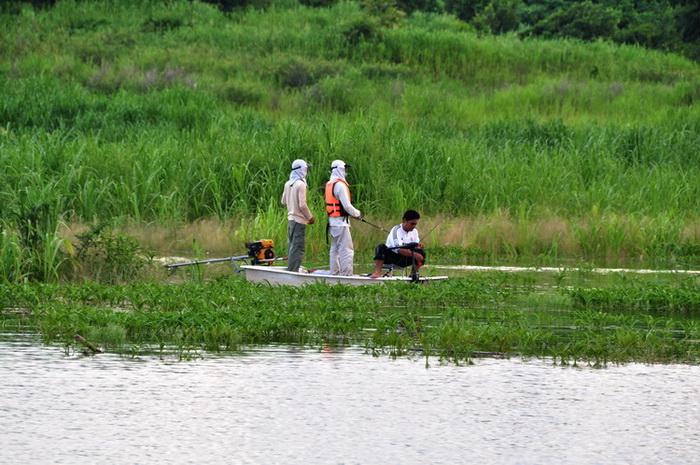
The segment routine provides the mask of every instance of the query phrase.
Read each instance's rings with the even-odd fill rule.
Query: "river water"
[[[62,347],[42,345],[36,336],[11,334],[0,336],[0,464],[411,464],[696,464],[700,447],[700,366],[632,364],[601,369],[558,367],[540,360],[477,359],[469,366],[427,364],[422,360],[375,358],[358,348],[315,350],[277,345],[229,355],[203,354],[204,358],[179,362],[154,356],[134,359],[107,353],[88,357],[64,351]]]

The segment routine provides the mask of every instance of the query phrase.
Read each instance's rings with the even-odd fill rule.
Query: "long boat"
[[[380,285],[389,282],[412,282],[411,278],[407,276],[388,276],[376,278],[372,278],[362,275],[343,276],[335,275],[331,275],[328,270],[302,271],[298,272],[288,271],[282,267],[250,265],[243,265],[239,268],[244,271],[246,278],[249,282],[265,282],[276,285],[282,285],[301,286],[301,285],[321,282],[333,285],[340,284],[356,286],[365,285]],[[418,276],[417,284],[425,284],[438,281],[447,280],[449,276]]]

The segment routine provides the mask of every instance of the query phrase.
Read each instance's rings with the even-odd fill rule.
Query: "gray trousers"
[[[298,271],[304,258],[305,252],[305,237],[306,225],[298,223],[292,220],[288,220],[288,262],[287,271]]]
[[[351,235],[350,228],[346,226],[330,226],[329,231],[332,241],[330,251],[330,271],[332,275],[351,276],[353,273],[354,247]]]

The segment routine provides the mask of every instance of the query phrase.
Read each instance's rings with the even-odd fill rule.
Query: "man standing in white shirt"
[[[332,239],[330,251],[330,274],[335,275],[351,276],[353,271],[354,247],[350,231],[349,217],[359,219],[362,213],[352,205],[351,200],[350,188],[345,178],[347,165],[341,160],[334,160],[331,164],[331,174],[325,188],[325,196],[326,210],[329,216],[328,231]]]
[[[408,210],[403,214],[402,223],[392,228],[388,235],[386,242],[378,246],[375,251],[376,268],[374,273],[368,277],[376,278],[380,277],[382,272],[382,266],[385,264],[393,264],[402,267],[412,267],[412,276],[417,277],[417,273],[420,267],[424,264],[426,255],[424,248],[424,244],[420,243],[419,233],[416,227],[420,218],[420,214],[414,210]]]
[[[292,168],[289,180],[285,184],[281,202],[288,207],[288,271],[298,271],[305,255],[305,233],[307,224],[314,224],[315,220],[307,205],[307,191],[306,176],[310,165],[301,159],[296,159],[292,164]]]

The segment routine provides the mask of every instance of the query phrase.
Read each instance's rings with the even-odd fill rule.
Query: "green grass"
[[[110,220],[122,224],[181,225],[211,218],[240,225],[231,233],[234,243],[269,235],[284,247],[284,215],[279,200],[291,160],[302,157],[314,164],[309,176],[311,208],[322,217],[322,189],[331,159],[341,158],[354,166],[349,176],[356,204],[367,217],[395,223],[406,208],[416,208],[429,217],[451,216],[464,223],[486,220],[495,239],[439,234],[441,244],[485,249],[491,254],[580,257],[698,255],[700,165],[695,154],[700,143],[700,66],[678,56],[601,42],[521,40],[512,36],[480,37],[447,16],[416,14],[395,30],[373,26],[372,34],[358,39],[357,32],[369,19],[357,3],[343,2],[325,10],[289,5],[224,14],[200,2],[83,2],[61,1],[52,9],[0,17],[4,33],[0,41],[0,159],[4,170],[0,191],[9,232],[27,220],[27,213],[49,204],[55,223],[84,224]],[[322,227],[310,232],[311,249],[323,249]],[[566,225],[550,234],[537,226],[553,219]],[[9,281],[21,280],[22,271],[6,272]],[[44,274],[55,274],[56,262]]]

